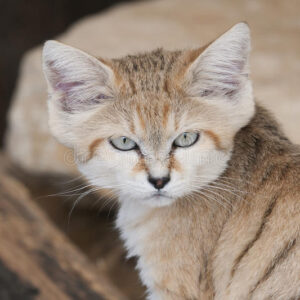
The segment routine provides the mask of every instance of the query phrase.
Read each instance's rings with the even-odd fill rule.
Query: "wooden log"
[[[0,300],[20,299],[25,300],[37,299],[56,300],[73,299],[77,300],[86,299],[90,300],[111,299],[127,299],[112,284],[72,243],[54,226],[30,198],[30,193],[22,184],[8,174],[4,166],[6,162],[0,156]]]

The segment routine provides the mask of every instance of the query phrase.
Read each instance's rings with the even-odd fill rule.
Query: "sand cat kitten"
[[[148,288],[148,299],[300,299],[300,149],[290,143],[271,116],[254,102],[248,66],[250,39],[248,25],[239,23],[206,47],[192,50],[174,51],[157,50],[147,53],[110,60],[97,59],[77,49],[52,41],[45,43],[43,56],[45,73],[49,88],[49,104],[50,126],[53,133],[62,143],[75,149],[80,170],[96,187],[113,189],[119,198],[120,206],[117,223],[130,256],[137,256],[141,279]]]

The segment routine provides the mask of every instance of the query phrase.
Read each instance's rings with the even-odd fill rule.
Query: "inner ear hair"
[[[248,67],[248,59],[250,51],[250,32],[247,24],[243,23],[238,23],[214,41],[202,48],[197,49],[190,52],[190,60],[194,59],[190,64],[186,73],[187,89],[189,94],[200,97],[221,96],[232,99],[243,87],[244,82],[248,79],[249,68]]]
[[[89,109],[101,103],[106,100],[113,98],[114,73],[110,66],[104,63],[104,60],[98,59],[82,51],[55,41],[49,41],[45,43],[43,51],[43,67],[48,86],[50,101],[54,101],[60,109],[66,112],[75,112]]]

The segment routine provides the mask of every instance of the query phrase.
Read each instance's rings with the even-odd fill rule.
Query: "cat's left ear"
[[[238,23],[206,47],[202,52],[201,48],[198,55],[195,50],[196,56],[188,68],[185,77],[186,91],[188,95],[193,96],[207,98],[220,98],[230,100],[235,100],[240,98],[246,92],[251,94],[251,84],[248,77],[249,73],[249,68],[248,63],[250,48],[250,31],[247,23]]]

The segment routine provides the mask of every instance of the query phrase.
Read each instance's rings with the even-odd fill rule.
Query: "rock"
[[[96,56],[109,57],[116,57],[129,53],[148,50],[162,46],[170,49],[202,45],[208,42],[237,22],[245,20],[249,23],[252,31],[253,46],[252,59],[252,73],[255,94],[258,100],[272,110],[282,124],[289,137],[295,142],[300,143],[300,136],[298,132],[300,125],[300,86],[299,82],[300,74],[300,27],[299,16],[300,2],[296,0],[286,1],[277,0],[272,2],[265,0],[242,1],[232,0],[219,1],[179,0],[157,0],[120,5],[103,13],[93,15],[85,18],[73,25],[68,31],[56,38],[60,41],[82,49]],[[46,85],[42,74],[41,63],[41,46],[28,52],[24,57],[16,90],[8,117],[8,129],[6,135],[6,150],[13,160],[27,170],[38,171],[48,171],[74,174],[76,171],[71,152],[56,142],[49,133],[47,122],[46,99]]]
[[[66,236],[69,241],[82,251],[101,274],[105,274],[105,278],[114,285],[114,288],[119,291],[129,299],[142,299],[146,291],[140,282],[136,268],[136,259],[125,259],[127,253],[119,236],[118,230],[113,226],[115,218],[115,209],[118,205],[113,201],[109,201],[98,194],[83,187],[87,184],[80,178],[75,178],[71,175],[52,173],[36,174],[22,169],[18,166],[11,163],[7,157],[2,157],[0,151],[0,222],[1,220],[1,206],[3,201],[1,197],[6,189],[6,185],[1,185],[3,176],[8,177],[10,181],[17,182],[10,193],[14,192],[21,195],[20,200],[30,211],[37,207],[44,212],[49,220],[54,223],[56,228]],[[1,275],[1,254],[0,256],[0,299],[8,299],[1,296],[1,291],[3,281]],[[22,191],[27,194],[30,201],[23,200]],[[22,294],[27,293],[26,286],[21,285]],[[5,230],[9,231],[10,222],[6,224]],[[9,299],[15,299],[13,294]]]
[[[0,241],[0,299],[54,299],[83,299],[97,300],[106,299],[116,300],[127,299],[110,281],[104,273],[87,259],[50,221],[32,200],[30,192],[8,172],[8,164],[5,158],[0,154]]]

